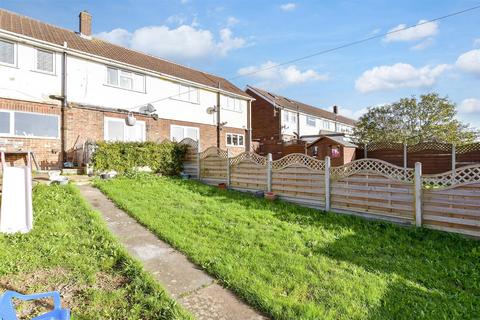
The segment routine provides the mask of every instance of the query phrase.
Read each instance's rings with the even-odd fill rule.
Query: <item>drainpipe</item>
[[[297,104],[295,104],[297,109],[297,139],[299,140],[301,135],[300,132],[300,121],[299,116],[300,116],[299,112],[299,108]]]
[[[66,117],[65,113],[67,105],[67,52],[64,50],[62,58],[62,64],[63,64],[62,68],[61,91],[62,100],[61,111],[61,146],[62,158],[61,156],[62,162],[61,164],[63,168],[63,163],[67,160],[66,151],[67,142],[66,129]],[[67,42],[64,42],[64,47],[67,48]]]
[[[220,103],[221,99],[220,90],[220,82],[218,82],[218,89],[219,89],[217,93],[217,133],[217,148],[220,148],[220,140],[221,122],[220,113],[221,108]]]
[[[252,150],[252,130],[251,115],[251,111],[252,101],[250,100],[248,100],[247,105],[247,125],[248,143],[248,148],[245,150],[251,152]]]

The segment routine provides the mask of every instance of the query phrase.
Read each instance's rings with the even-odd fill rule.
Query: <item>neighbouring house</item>
[[[92,36],[92,17],[87,11],[79,14],[79,31],[75,32],[54,26],[37,20],[0,9],[0,147],[7,151],[33,151],[41,169],[60,168],[65,161],[74,161],[75,150],[81,149],[86,140],[131,141],[161,141],[165,139],[180,140],[187,137],[198,141],[201,150],[211,146],[227,148],[234,154],[250,149],[250,110],[252,97],[225,79],[101,40]],[[134,125],[127,125],[126,120],[129,114],[137,119]]]
[[[336,136],[343,135],[346,142],[348,138],[352,133],[355,125],[354,120],[338,114],[338,109],[335,105],[332,112],[281,96],[277,94],[257,88],[251,86],[247,86],[246,92],[255,99],[252,103],[251,113],[252,121],[252,140],[258,142],[258,152],[262,154],[271,153],[275,159],[293,152],[298,152],[303,149],[306,153],[310,142],[319,138],[332,135]]]

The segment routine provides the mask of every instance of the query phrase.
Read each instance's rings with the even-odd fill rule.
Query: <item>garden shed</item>
[[[333,136],[326,136],[320,137],[307,145],[307,154],[311,156],[315,157],[319,159],[323,159],[328,155],[331,159],[331,166],[340,166],[355,160],[356,150],[357,146],[354,144],[346,140],[344,136],[337,135]]]

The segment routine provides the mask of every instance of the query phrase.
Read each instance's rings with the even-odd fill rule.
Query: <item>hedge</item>
[[[149,167],[152,171],[166,175],[178,175],[183,169],[183,158],[187,150],[187,146],[173,142],[166,141],[161,143],[149,142],[98,142],[94,153],[92,157],[92,161],[95,171],[100,172],[105,171],[114,170],[121,174],[129,173],[140,167]]]

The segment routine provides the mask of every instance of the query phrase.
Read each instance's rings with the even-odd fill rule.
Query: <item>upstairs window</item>
[[[312,126],[315,127],[316,125],[316,119],[312,117],[307,116],[306,119],[306,123],[308,126]]]
[[[242,101],[239,99],[227,96],[226,98],[225,96],[225,102],[221,109],[224,109],[238,112],[242,112]]]
[[[327,130],[332,130],[331,126],[331,122],[327,120],[323,120],[323,128]]]
[[[54,73],[55,69],[54,68],[54,52],[38,49],[36,51],[36,70],[39,71],[49,73]]]
[[[136,91],[141,92],[145,92],[145,76],[140,74],[111,67],[107,67],[107,84],[112,86],[119,87],[124,89]]]
[[[297,121],[297,114],[295,112],[291,112],[284,110],[283,112],[284,118],[284,122],[296,123]]]
[[[0,63],[11,65],[15,65],[15,44],[11,42],[0,40]]]
[[[180,100],[192,103],[198,104],[200,99],[199,98],[199,92],[198,88],[193,87],[180,84],[178,86],[178,94],[175,98],[178,100]]]

